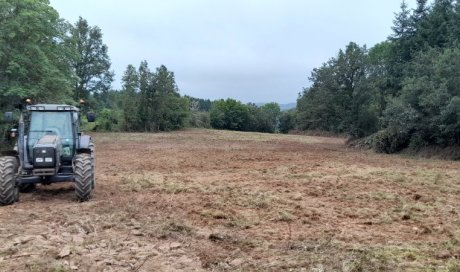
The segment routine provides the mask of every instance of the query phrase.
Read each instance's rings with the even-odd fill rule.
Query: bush
[[[213,128],[221,129],[236,130],[243,131],[249,119],[249,111],[248,106],[243,104],[239,101],[232,99],[228,99],[226,100],[220,100],[215,102],[212,107],[210,113],[211,124]]]
[[[13,125],[9,124],[0,124],[0,151],[5,150],[9,150],[13,148],[15,139],[10,139],[9,134],[10,136],[10,131],[13,127]]]
[[[93,130],[98,131],[120,131],[120,123],[122,123],[118,121],[122,119],[121,112],[105,108],[101,110],[96,119],[95,125],[93,129]]]
[[[289,131],[294,129],[296,124],[296,114],[295,110],[290,110],[288,111],[282,112],[279,121],[279,131],[282,133],[288,133]]]
[[[188,123],[188,126],[198,128],[211,128],[210,117],[210,116],[209,112],[193,111],[190,116]]]
[[[408,146],[409,140],[409,134],[403,133],[390,129],[385,129],[375,133],[372,137],[372,145],[375,151],[381,153],[388,153],[388,154],[397,152]]]

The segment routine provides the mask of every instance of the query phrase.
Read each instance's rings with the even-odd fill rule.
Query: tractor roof
[[[34,105],[29,105],[27,106],[27,110],[32,111],[77,111],[78,113],[79,109],[78,107],[62,104],[38,104]]]

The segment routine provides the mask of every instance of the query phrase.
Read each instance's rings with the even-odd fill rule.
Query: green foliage
[[[185,97],[186,97],[189,99],[190,103],[190,108],[193,110],[204,112],[209,112],[211,108],[212,104],[212,101],[208,99],[203,99],[191,97],[186,95]]]
[[[279,131],[282,133],[287,133],[292,130],[295,129],[296,125],[296,111],[294,110],[290,110],[288,111],[282,112],[280,117],[279,120]]]
[[[0,151],[8,150],[12,150],[13,146],[14,148],[14,143],[15,139],[12,139],[10,136],[10,132],[12,128],[14,128],[15,127],[11,124],[0,123]]]
[[[336,58],[331,59],[321,67],[313,70],[310,80],[314,83],[311,87],[304,90],[297,102],[299,128],[303,129],[320,130],[330,131],[336,133],[346,133],[356,137],[362,137],[371,134],[377,130],[376,122],[378,117],[378,102],[376,91],[372,89],[365,75],[368,73],[368,64],[367,51],[365,47],[360,47],[354,43],[350,43],[344,51],[340,50]]]
[[[158,121],[159,126],[159,130],[164,131],[176,130],[185,127],[186,121],[189,116],[189,100],[186,98],[173,95],[166,95],[163,101],[161,101],[165,104],[161,107],[162,111],[160,113],[161,118]]]
[[[257,120],[258,118],[258,126],[259,126],[257,131],[264,132],[272,133],[276,132],[278,128],[279,118],[281,114],[280,107],[277,103],[271,102],[273,103],[268,103],[260,107],[260,111]]]
[[[138,128],[139,124],[138,116],[139,98],[138,91],[139,93],[139,77],[137,71],[133,65],[128,65],[126,70],[122,79],[123,83],[122,95],[123,122],[124,125],[123,128],[126,131],[134,131]]]
[[[9,0],[2,0],[0,5],[0,109],[12,107],[11,105],[19,103],[26,98],[30,98],[36,102],[62,102],[71,96],[72,72],[69,65],[71,54],[68,48],[68,38],[69,25],[59,18],[58,14],[49,4],[47,0],[29,0],[25,1]]]
[[[259,107],[254,104],[244,104],[239,101],[232,99],[225,100],[214,101],[210,113],[211,126],[214,128],[221,129],[245,131],[252,131],[274,133],[278,131],[279,119],[281,113],[279,105],[276,103],[269,103]]]
[[[96,124],[94,128],[94,130],[99,131],[120,131],[120,128],[119,121],[121,118],[121,113],[118,111],[105,108],[99,112],[99,113],[96,120]]]
[[[82,98],[86,99],[93,93],[108,91],[113,80],[113,74],[110,70],[111,63],[108,54],[108,47],[102,42],[102,31],[98,26],[91,27],[86,20],[80,17],[71,31],[72,42],[72,46],[75,52],[75,56],[72,61],[72,67],[75,73],[76,77],[74,94],[74,98],[78,100]]]
[[[195,111],[191,111],[190,116],[188,123],[189,128],[190,127],[201,128],[211,128],[210,114],[209,112]]]
[[[215,101],[211,109],[210,114],[211,124],[213,128],[221,129],[236,130],[243,131],[245,127],[248,122],[249,118],[249,111],[247,106],[236,100],[232,99],[228,99],[226,100],[221,100]]]
[[[209,100],[199,99],[187,96],[184,96],[189,99],[190,111],[190,118],[189,118],[187,126],[191,127],[200,128],[211,128],[210,114],[209,111],[210,111],[212,102]]]
[[[312,86],[304,90],[298,101],[297,126],[302,129],[316,129],[348,134],[355,137],[362,137],[375,133],[370,138],[376,151],[388,153],[397,152],[406,147],[417,148],[430,145],[445,146],[460,145],[460,90],[460,80],[458,76],[460,72],[460,5],[458,1],[448,0],[435,0],[428,6],[426,0],[417,0],[416,9],[410,9],[404,1],[401,6],[401,11],[395,15],[393,33],[388,40],[376,45],[368,51],[351,43],[346,47],[345,51],[340,50],[337,56],[313,71],[311,78]]]
[[[137,72],[133,65],[128,65],[123,77],[123,88],[121,94],[121,107],[123,110],[123,129],[129,131],[168,131],[183,128],[186,124],[190,114],[189,99],[180,96],[178,88],[175,82],[174,73],[167,70],[167,68],[163,65],[156,69],[155,73],[151,72],[146,61],[142,61]]]

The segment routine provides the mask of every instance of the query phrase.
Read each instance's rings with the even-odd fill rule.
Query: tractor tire
[[[16,179],[18,172],[18,160],[14,157],[1,157],[0,160],[0,205],[10,205],[19,200],[19,191],[16,185]]]
[[[92,196],[92,187],[94,174],[93,171],[91,155],[90,154],[82,153],[75,156],[74,168],[74,172],[75,180],[74,178],[75,190],[76,196],[79,201],[85,201],[89,200]]]
[[[91,142],[89,145],[91,152],[92,167],[93,179],[92,184],[92,188],[94,191],[96,184],[96,149],[94,143]]]

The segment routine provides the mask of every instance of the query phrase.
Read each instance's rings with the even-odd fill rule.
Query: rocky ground
[[[395,155],[387,155],[347,148],[343,139],[301,136],[230,132],[207,130],[188,130],[179,132],[152,134],[93,134],[97,147],[97,188],[90,202],[76,203],[72,183],[38,187],[36,191],[21,195],[20,203],[0,208],[0,271],[292,271],[460,271],[460,162],[420,159]]]

